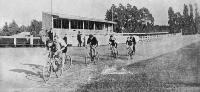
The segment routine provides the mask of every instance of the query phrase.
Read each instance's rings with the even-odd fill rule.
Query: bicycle
[[[94,49],[95,48],[90,46],[90,53],[89,51],[88,55],[90,59],[90,62],[93,62],[95,65],[97,60],[98,63],[99,59],[99,55],[98,52]],[[85,63],[87,66],[87,54],[85,57]]]
[[[111,52],[111,56],[115,58],[117,58],[118,52],[116,47],[112,46],[110,48]]]
[[[128,55],[130,59],[134,58],[132,57],[135,53],[135,52],[132,47],[133,46],[128,46],[127,51],[128,49]]]
[[[72,61],[71,56],[65,54],[65,62],[62,62],[62,56],[61,58],[60,54],[56,55],[52,55],[51,51],[48,55],[49,60],[47,62],[44,66],[43,69],[43,78],[45,82],[48,81],[51,76],[51,72],[54,72],[57,78],[62,75],[63,71],[70,68],[70,67],[72,63]]]

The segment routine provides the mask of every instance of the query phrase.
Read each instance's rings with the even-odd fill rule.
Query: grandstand
[[[43,12],[42,15],[42,26],[43,30],[49,30],[51,27],[53,30],[53,32],[62,36],[66,35],[64,34],[71,35],[76,35],[78,32],[79,31],[83,34],[101,34],[112,33],[113,31],[113,27],[116,23],[117,22],[108,21],[100,19],[90,18],[83,17],[77,16],[75,16],[64,14],[53,13],[53,14],[47,12]]]

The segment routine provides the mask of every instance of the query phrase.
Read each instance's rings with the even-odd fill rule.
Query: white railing
[[[176,34],[171,34],[164,32],[159,32],[157,33],[114,33],[114,35],[116,39],[117,43],[125,43],[127,39],[127,37],[132,36],[134,36],[137,42],[141,43],[142,42],[149,42],[163,39],[169,37],[173,37],[182,35],[180,33]],[[20,37],[4,36],[0,36],[0,41],[5,41],[4,42],[0,42],[1,47],[3,45],[8,45],[8,46],[12,45],[16,47],[17,46],[21,45],[25,46],[44,46],[45,43],[44,40],[39,37]],[[110,42],[109,41],[110,34],[95,34],[95,36],[97,39],[99,43],[99,45],[106,45]],[[68,35],[67,38],[67,42],[72,46],[76,46],[78,45],[77,36],[75,35]],[[86,44],[87,38],[88,40],[88,35],[82,35],[82,40],[83,44]],[[6,38],[10,41],[6,41],[4,40],[7,40],[2,38]],[[24,40],[22,41],[20,43],[20,40]]]
[[[22,45],[23,46],[44,46],[44,43],[42,42],[40,37],[20,37],[6,36],[0,36],[0,45],[3,46],[14,46],[14,47]]]
[[[137,42],[149,42],[163,39],[168,37],[172,37],[176,36],[181,35],[180,33],[176,34],[170,34],[166,32],[160,32],[158,33],[115,33],[114,35],[116,39],[117,43],[125,43],[127,39],[127,37],[132,36],[134,36]],[[110,34],[95,34],[95,36],[97,39],[99,43],[99,45],[107,45],[109,42],[109,40],[108,40],[110,36]],[[68,44],[71,44],[73,46],[77,46],[78,42],[76,36],[77,35],[68,35]],[[86,43],[87,39],[88,39],[88,35],[82,35],[82,42],[85,43]]]

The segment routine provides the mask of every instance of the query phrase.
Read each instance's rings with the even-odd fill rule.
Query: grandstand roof
[[[102,22],[106,23],[117,24],[116,22],[104,20],[102,19],[90,18],[78,16],[71,15],[56,13],[52,13],[53,16],[56,17],[69,19],[80,20],[86,20],[91,21]],[[51,13],[47,12],[42,12],[50,15],[51,15]]]

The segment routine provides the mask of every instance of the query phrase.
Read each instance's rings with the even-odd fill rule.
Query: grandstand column
[[[114,28],[113,24],[112,23],[112,28],[111,32],[113,32]]]
[[[95,21],[94,24],[94,31],[96,29],[95,25]]]
[[[63,29],[62,22],[62,18],[61,21],[61,29]]]

